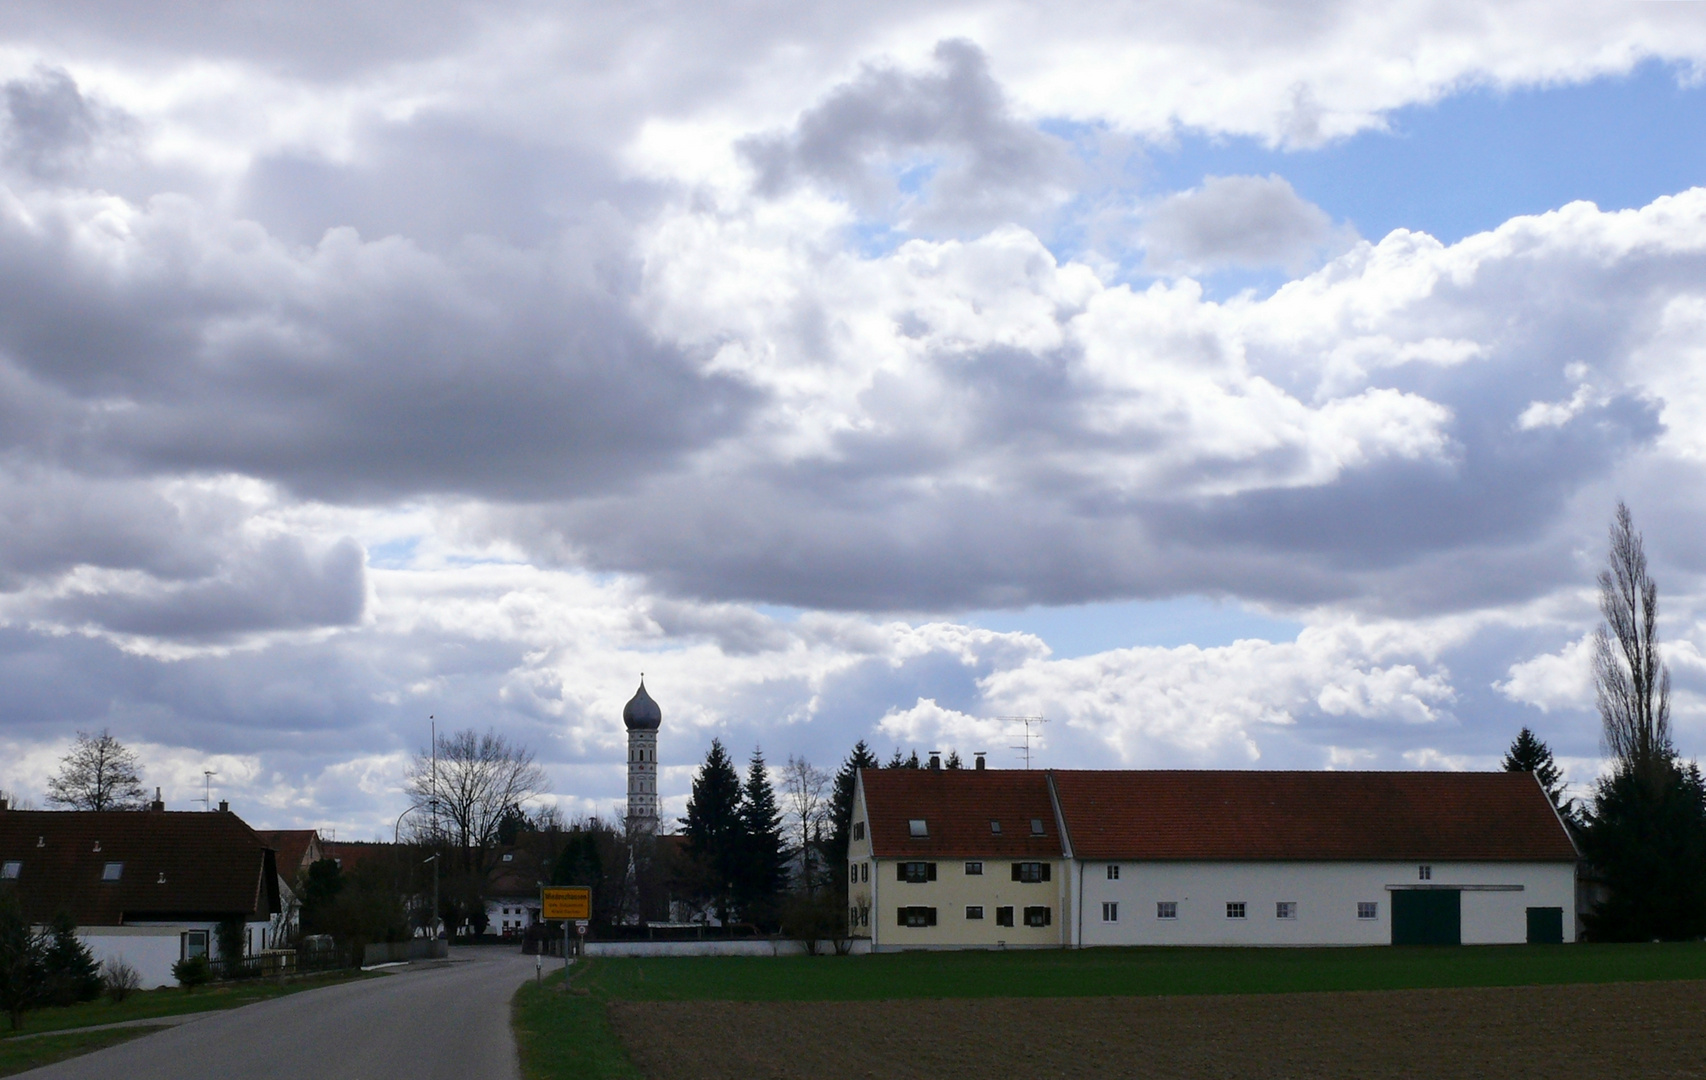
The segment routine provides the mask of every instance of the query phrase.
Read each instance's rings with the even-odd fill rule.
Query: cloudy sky
[[[1019,765],[1014,714],[1046,716],[1037,762],[1065,767],[1490,768],[1524,723],[1549,740],[1580,784],[1601,767],[1585,647],[1612,507],[1628,500],[1661,584],[1681,751],[1706,756],[1706,149],[1706,9],[1691,4],[884,4],[298,3],[65,5],[8,0],[0,35],[0,786],[36,800],[74,732],[110,727],[179,809],[201,794],[203,769],[252,824],[383,835],[404,805],[397,780],[429,724],[497,729],[537,750],[565,812],[609,812],[623,793],[621,708],[643,672],[661,707],[665,811],[677,813],[710,738],[832,766],[853,745],[988,752],[997,767]]]

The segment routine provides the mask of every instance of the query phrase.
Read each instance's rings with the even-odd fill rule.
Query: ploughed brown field
[[[1706,1077],[1706,981],[1528,987],[1129,998],[966,999],[853,1002],[617,1002],[610,1006],[611,1021],[639,1069],[652,1080],[850,1080],[954,1077],[1239,1080],[1246,1078],[1419,1078]]]

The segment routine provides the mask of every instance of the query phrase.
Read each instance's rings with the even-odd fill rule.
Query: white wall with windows
[[[186,921],[165,923],[78,927],[77,935],[99,965],[111,959],[122,961],[138,971],[143,989],[178,985],[171,969],[181,959],[197,953],[219,960],[217,922]],[[244,933],[245,951],[252,955],[271,946],[271,921],[253,921],[246,924]]]
[[[1527,908],[1563,908],[1572,934],[1576,867],[1568,863],[1203,863],[1079,862],[1074,868],[1081,914],[1072,943],[1085,946],[1152,945],[1378,945],[1392,942],[1392,893],[1400,889],[1461,887],[1461,939],[1464,944],[1522,943],[1528,939]]]

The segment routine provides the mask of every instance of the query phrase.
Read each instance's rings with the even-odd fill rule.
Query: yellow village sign
[[[542,887],[542,915],[543,920],[590,920],[591,890],[586,887]]]

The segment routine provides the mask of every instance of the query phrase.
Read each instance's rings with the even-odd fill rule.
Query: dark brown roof
[[[1055,771],[1053,775],[1074,854],[1079,858],[1117,860],[1350,860],[1575,861],[1578,853],[1531,773],[1203,771]]]
[[[316,847],[317,832],[313,830],[272,830],[256,832],[261,841],[276,852],[276,861],[281,875],[288,881],[294,881],[300,873],[306,872],[311,848]]]
[[[81,925],[112,925],[163,918],[241,916],[265,919],[279,908],[274,854],[240,818],[229,812],[110,811],[30,811],[0,810],[0,862],[20,862],[19,877],[0,886],[15,889],[29,920],[43,923],[64,909]],[[117,882],[102,881],[107,863],[123,863]]]
[[[881,857],[905,857],[1059,857],[1063,851],[1044,772],[1012,770],[936,770],[899,768],[861,770],[874,855]],[[929,836],[917,839],[910,835],[909,820],[924,819]],[[1032,819],[1042,821],[1042,835],[1032,835]],[[991,820],[1002,824],[999,836],[991,831]]]
[[[374,860],[384,860],[387,865],[393,865],[404,857],[403,852],[412,853],[414,849],[408,845],[386,842],[336,841],[322,840],[320,846],[324,858],[336,860],[341,872],[347,873],[364,864]]]

